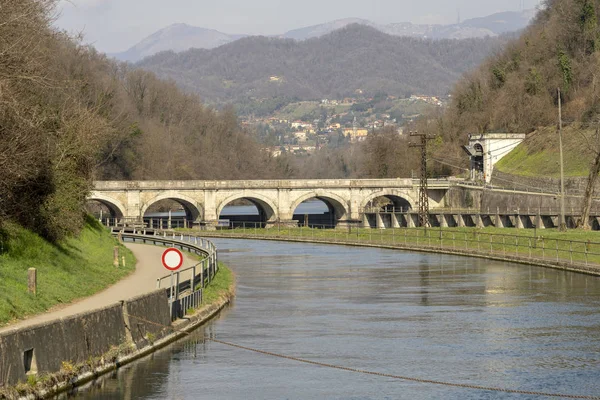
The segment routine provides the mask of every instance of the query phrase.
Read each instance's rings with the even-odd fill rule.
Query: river
[[[542,397],[494,392],[412,382],[327,368],[255,353],[203,340],[207,336],[245,346],[319,362],[383,373],[457,383],[536,391],[600,396],[600,278],[580,274],[502,262],[442,255],[335,246],[217,239],[221,260],[227,263],[237,275],[237,294],[235,302],[216,319],[187,338],[90,385],[72,396],[78,399],[475,399],[537,399]]]

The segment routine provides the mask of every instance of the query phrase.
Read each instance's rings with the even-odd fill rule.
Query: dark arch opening
[[[191,227],[200,220],[200,211],[194,205],[187,201],[174,198],[169,198],[158,201],[150,205],[146,210],[143,216],[143,220],[146,227],[150,228],[159,229],[186,228]]]
[[[121,222],[123,216],[118,207],[111,203],[110,202],[97,199],[91,199],[86,201],[85,208],[86,212],[92,215],[96,219],[104,225],[109,226],[114,226]]]
[[[272,208],[262,201],[252,198],[239,198],[228,203],[224,206],[219,215],[218,227],[223,228],[256,227],[263,228],[267,226],[268,221],[272,218],[273,214]]]
[[[412,211],[412,207],[409,201],[399,196],[391,195],[387,195],[383,196],[377,197],[368,202],[365,208],[364,213],[369,226],[374,227],[378,225],[377,223],[378,217],[381,218],[383,226],[387,228],[396,226],[397,216],[399,214],[403,214]]]
[[[298,221],[298,226],[303,226],[317,228],[335,228],[337,221],[339,212],[336,214],[336,209],[332,201],[328,199],[320,197],[314,197],[304,201],[299,205],[296,208],[293,213],[293,220]]]

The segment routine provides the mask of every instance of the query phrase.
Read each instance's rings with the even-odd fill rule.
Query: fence
[[[396,228],[382,230],[366,229],[349,226],[345,229],[334,229],[330,226],[321,225],[293,228],[279,226],[268,229],[260,228],[258,224],[247,223],[234,228],[205,234],[212,236],[258,238],[310,241],[318,242],[323,241],[344,244],[356,244],[379,245],[400,248],[483,256],[492,256],[500,259],[523,260],[547,264],[565,266],[590,272],[600,272],[600,243],[589,240],[564,239],[539,235],[543,230],[527,230],[521,235],[485,232],[477,229],[469,228],[458,229],[454,228]]]
[[[179,234],[155,231],[150,235],[144,235],[128,233],[121,231],[112,232],[124,241],[150,243],[154,245],[162,245],[181,249],[203,257],[198,263],[193,266],[173,273],[157,279],[156,288],[164,287],[163,282],[171,280],[165,291],[170,300],[171,320],[184,317],[188,309],[198,307],[202,301],[202,289],[213,280],[218,270],[218,261],[217,250],[213,243],[205,239],[190,235]],[[191,277],[187,279],[181,279],[182,273],[191,272]]]

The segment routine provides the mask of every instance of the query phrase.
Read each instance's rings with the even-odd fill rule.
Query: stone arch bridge
[[[237,200],[245,199],[251,202],[257,207],[263,221],[268,225],[297,223],[293,218],[295,210],[303,201],[317,198],[327,204],[337,226],[362,222],[366,211],[372,204],[375,199],[385,197],[396,210],[418,210],[418,182],[411,179],[399,179],[363,180],[260,180],[238,181],[96,181],[88,199],[102,203],[111,211],[112,217],[120,220],[141,221],[149,207],[162,200],[168,199],[178,202],[186,212],[186,219],[196,224],[215,226],[224,207]],[[450,186],[449,181],[430,181],[428,189],[430,208],[444,207],[445,196]]]

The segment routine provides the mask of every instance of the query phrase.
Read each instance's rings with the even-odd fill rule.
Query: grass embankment
[[[355,243],[364,244],[438,250],[452,250],[469,253],[501,257],[507,255],[553,261],[600,264],[600,232],[573,230],[564,233],[554,229],[543,230],[500,228],[431,228],[427,229],[417,228],[401,228],[380,230],[376,229],[317,229],[302,227],[298,228],[273,228],[269,229],[253,228],[227,230],[202,233],[208,236],[239,237],[255,237],[269,239],[298,239],[318,242],[325,241],[354,244]]]
[[[227,268],[224,264],[219,262],[219,269],[213,280],[205,287],[202,295],[203,305],[209,305],[226,295],[232,288],[234,281],[234,276],[231,270]]]
[[[89,218],[82,232],[78,237],[68,239],[57,245],[52,244],[17,225],[9,222],[3,223],[0,233],[0,326],[17,319],[43,312],[58,304],[68,303],[76,299],[89,296],[120,280],[135,269],[135,259],[132,253],[111,236],[109,232],[94,220]],[[37,268],[37,295],[29,294],[27,290],[28,268]],[[114,268],[113,263],[113,247],[120,245],[119,255],[125,255],[126,267]]]
[[[515,175],[534,177],[539,176],[560,178],[559,147],[559,138],[555,127],[541,129],[529,135],[525,141],[512,151],[506,155],[493,167],[502,172]],[[563,134],[564,170],[566,177],[588,177],[589,169],[595,155],[591,149],[597,142],[594,138],[595,130],[583,129],[578,125],[574,124],[565,128]]]

